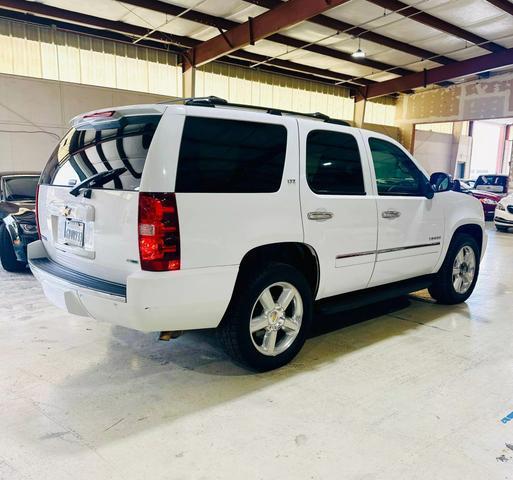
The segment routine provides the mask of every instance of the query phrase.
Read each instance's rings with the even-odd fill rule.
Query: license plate
[[[67,245],[83,247],[84,245],[84,223],[82,222],[71,220],[66,220],[65,224],[64,233],[64,240]]]

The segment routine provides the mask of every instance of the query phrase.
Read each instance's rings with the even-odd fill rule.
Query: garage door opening
[[[442,171],[450,174],[459,179],[474,180],[481,175],[492,174],[499,174],[510,175],[513,159],[513,118],[452,122],[445,122],[426,124],[416,124],[415,129],[414,154],[428,172]]]

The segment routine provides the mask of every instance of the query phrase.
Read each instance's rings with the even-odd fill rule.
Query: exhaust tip
[[[175,339],[181,336],[183,332],[184,331],[161,331],[159,335],[159,341],[170,341],[171,339]]]

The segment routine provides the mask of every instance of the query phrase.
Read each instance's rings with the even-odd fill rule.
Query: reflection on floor
[[[330,318],[318,318],[316,327],[300,356],[288,367],[267,374],[253,375],[234,365],[221,353],[211,332],[191,333],[169,343],[158,343],[155,337],[68,315],[49,305],[32,276],[0,273],[0,479],[88,479],[268,479],[496,479],[513,478],[513,422],[506,419],[513,410],[513,323],[512,312],[513,278],[513,235],[490,231],[490,244],[477,289],[467,304],[451,307],[434,305],[426,294],[400,299]]]

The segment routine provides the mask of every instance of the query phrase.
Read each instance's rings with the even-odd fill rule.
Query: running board
[[[331,297],[325,298],[316,302],[315,306],[316,312],[326,315],[336,314],[345,311],[354,309],[374,303],[402,296],[429,287],[433,281],[433,275],[427,275],[385,285],[357,291]]]

